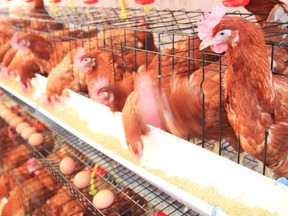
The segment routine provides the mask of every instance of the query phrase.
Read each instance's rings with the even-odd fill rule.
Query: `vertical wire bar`
[[[174,81],[176,80],[174,80],[176,75],[175,74],[174,67],[175,69],[175,34],[172,34],[172,75],[171,73],[172,79],[171,78],[172,84],[172,89],[175,84]]]
[[[187,50],[188,54],[187,65],[188,63],[187,67],[188,71],[188,79],[190,77],[191,71],[190,72],[191,69],[190,64],[191,60],[190,57],[191,59],[191,54],[190,50],[191,44],[190,45],[191,40],[190,42],[190,36],[188,36],[188,52]]]
[[[110,38],[110,42],[111,50],[110,50],[112,58],[113,72],[114,83],[116,80],[116,76],[115,65],[115,61],[113,49],[113,40],[112,35]],[[123,54],[121,49],[121,51],[122,56]],[[110,34],[111,35],[111,31]],[[120,46],[122,46],[121,44]]]
[[[240,138],[240,134],[238,134],[237,141],[237,145],[238,149],[237,150],[237,162],[239,165],[240,161],[240,153],[241,143]]]
[[[202,64],[201,62],[202,70],[202,79],[200,85],[200,87],[202,95],[202,144],[201,144],[203,149],[205,146],[205,128],[204,130],[205,126],[205,95],[203,87],[204,82],[205,78],[205,67],[204,69],[205,63],[205,54],[203,50],[202,52]]]
[[[219,109],[219,114],[220,112],[219,119],[219,148],[218,153],[221,157],[222,153],[222,56],[220,56],[219,63],[220,64],[219,67],[220,71],[219,72],[219,106],[220,104]]]
[[[190,64],[191,60],[190,57],[191,59],[191,54],[190,49],[191,45],[190,42],[191,44],[190,37],[189,35],[188,38],[188,51],[187,49],[188,54],[187,65],[188,63],[187,67],[188,71],[187,76],[188,81],[191,74],[191,70],[190,72],[191,69]],[[189,141],[191,138],[189,135],[187,139]],[[194,55],[194,52],[193,53]]]
[[[271,57],[271,70],[273,73],[274,59],[274,54],[275,48],[275,44],[272,44],[272,48]]]
[[[137,31],[139,30],[134,30],[134,46],[133,51],[134,53],[134,57],[133,68],[135,72],[137,68],[137,51],[135,47],[137,47]]]
[[[267,148],[268,140],[269,133],[266,129],[265,133],[265,137],[264,150],[263,165],[263,173],[262,171],[263,175],[265,175],[266,169],[267,152]]]
[[[145,51],[146,49],[145,56],[145,64],[147,69],[148,67],[148,57],[149,51],[147,51],[148,49],[147,50],[148,44],[148,34],[147,36],[148,32],[145,31]]]
[[[159,48],[158,57],[158,86],[160,90],[161,87],[161,57],[160,50]],[[159,47],[160,49],[160,44],[161,40],[160,42],[161,34],[163,33],[159,33],[158,35],[158,39]]]

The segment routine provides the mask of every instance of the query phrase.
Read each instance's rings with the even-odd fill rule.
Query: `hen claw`
[[[9,79],[10,77],[8,70],[8,68],[3,66],[3,68],[2,66],[0,72],[4,79]]]
[[[27,82],[26,86],[24,83],[20,82],[20,84],[21,88],[24,93],[28,93],[31,88],[32,90],[32,86],[31,83]]]

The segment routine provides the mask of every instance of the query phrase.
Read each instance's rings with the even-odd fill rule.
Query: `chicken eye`
[[[18,44],[19,44],[20,47],[29,47],[30,45],[31,44],[27,41],[23,39],[21,40],[20,40]]]
[[[231,30],[226,29],[224,30],[223,30],[220,32],[218,34],[219,37],[230,36],[231,34]]]
[[[84,58],[83,61],[83,63],[90,63],[91,62],[91,58]]]
[[[109,93],[106,91],[101,91],[103,92],[99,93],[99,98],[104,99],[108,99],[109,97]]]

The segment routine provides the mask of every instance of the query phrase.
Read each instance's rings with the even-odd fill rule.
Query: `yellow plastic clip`
[[[70,6],[71,10],[75,10],[75,5],[73,0],[70,0]]]
[[[120,0],[120,4],[121,10],[120,18],[123,19],[127,18],[127,14],[125,10],[125,4],[124,0]]]
[[[55,0],[51,0],[52,13],[55,14],[59,13],[58,12],[55,2]]]
[[[150,4],[145,4],[144,7],[144,11],[145,13],[149,13],[150,12],[149,5]]]
[[[91,195],[95,195],[97,192],[97,190],[94,183],[95,183],[95,176],[97,169],[99,165],[97,164],[95,164],[92,172],[90,178],[90,187],[89,194]]]

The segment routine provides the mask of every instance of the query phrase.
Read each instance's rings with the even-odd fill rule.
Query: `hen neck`
[[[229,47],[227,52],[228,62],[228,70],[225,76],[226,87],[225,92],[225,106],[229,121],[235,132],[239,136],[241,144],[244,150],[259,159],[263,161],[263,151],[265,139],[265,131],[269,131],[273,124],[273,118],[279,99],[276,94],[268,60],[266,53],[265,44],[250,43],[250,45],[240,43],[234,47]],[[272,164],[273,160],[267,157],[267,163]]]
[[[266,49],[265,44],[258,44],[254,45],[250,43],[240,43],[235,47],[229,47],[227,54],[228,59],[229,63],[227,77],[236,81],[234,84],[240,82],[252,88],[248,89],[254,89],[257,93],[259,97],[269,103],[274,100],[275,96],[275,92],[273,79],[269,64],[268,57],[266,53]],[[250,92],[250,94],[254,94],[255,92]],[[229,89],[229,83],[227,83],[228,87]],[[230,86],[232,88],[234,87]],[[245,91],[245,89],[242,90]]]

